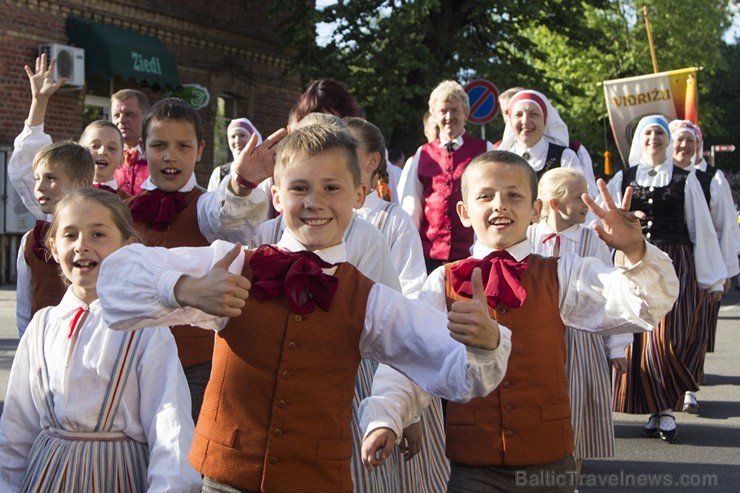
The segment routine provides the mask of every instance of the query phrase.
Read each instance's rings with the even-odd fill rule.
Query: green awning
[[[67,20],[67,29],[71,44],[85,49],[85,68],[87,77],[94,75],[109,79],[116,75],[126,79],[134,78],[137,82],[153,87],[160,86],[178,87],[180,83],[175,57],[159,38],[142,34],[134,31],[95,22],[82,18],[70,16]]]

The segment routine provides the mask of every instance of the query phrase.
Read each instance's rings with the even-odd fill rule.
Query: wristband
[[[253,189],[257,188],[258,184],[249,181],[243,178],[238,174],[234,173],[237,182],[240,187],[249,189]]]

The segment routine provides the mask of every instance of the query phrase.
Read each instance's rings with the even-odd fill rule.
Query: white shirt
[[[618,251],[617,268],[607,266],[597,259],[568,254],[559,258],[557,269],[561,318],[564,324],[579,329],[604,335],[639,331],[651,331],[672,307],[678,295],[679,283],[669,257],[654,246],[646,243],[646,254],[639,263],[632,265]],[[379,367],[373,382],[373,395],[361,403],[361,424],[367,433],[380,427],[391,428],[399,437],[404,425],[428,405],[428,398],[416,387],[409,387],[405,382]],[[441,267],[431,273],[419,298],[438,310],[446,312],[445,269]],[[506,250],[520,262],[532,252],[534,246],[526,239]],[[480,260],[493,251],[477,241],[473,248],[473,257]]]
[[[530,149],[515,142],[509,151],[523,157],[526,152],[529,156],[529,159],[525,159],[536,172],[542,171],[546,163],[548,150],[550,142],[545,136],[536,144]],[[597,197],[598,191],[592,166],[588,167],[581,161],[574,151],[567,147],[565,147],[560,160],[560,166],[580,169],[587,181],[588,192],[591,197]]]
[[[38,220],[50,220],[50,215],[43,214],[35,196],[35,182],[33,170],[33,162],[36,155],[43,147],[52,143],[51,137],[44,132],[44,123],[31,127],[24,123],[24,128],[14,141],[13,152],[8,162],[8,176],[11,183],[18,193],[25,206]]]
[[[359,347],[361,356],[389,364],[415,381],[429,393],[457,401],[465,401],[475,396],[486,395],[496,387],[503,377],[510,350],[510,331],[500,328],[501,342],[497,349],[490,351],[467,347],[453,340],[449,335],[446,316],[416,300],[409,300],[400,293],[376,282],[370,290]],[[101,268],[98,289],[105,320],[116,330],[132,330],[144,326],[191,324],[220,331],[229,320],[213,316],[190,307],[181,308],[173,296],[174,285],[183,274],[202,276],[233,247],[231,243],[216,241],[210,247],[165,249],[131,245],[122,248],[106,258]],[[327,262],[334,263],[346,260],[345,244],[341,244],[314,252]],[[287,230],[277,246],[289,251],[300,251],[306,249]],[[241,254],[228,268],[231,273],[241,273],[245,257]],[[333,273],[333,267],[324,272]]]
[[[114,179],[101,183],[94,181],[93,180],[93,185],[101,185],[109,187],[114,190],[118,190],[118,185],[116,180]]]
[[[718,168],[710,184],[710,193],[711,197],[709,207],[713,225],[717,234],[720,249],[724,260],[728,278],[736,276],[740,271],[737,257],[740,252],[740,229],[737,222],[737,215],[734,205],[734,201],[729,183],[722,171]],[[707,172],[707,161],[703,160],[694,167],[703,171]]]
[[[391,191],[391,199],[393,203],[400,204],[399,197],[398,198],[399,190],[399,183],[402,172],[402,168],[391,163],[387,161],[387,171],[389,179],[388,185]]]
[[[717,262],[722,256],[719,246],[716,233],[712,225],[712,219],[700,184],[694,173],[690,173],[685,182],[684,218],[694,250],[693,254],[697,280],[699,287],[710,291],[721,291],[727,274],[724,262]],[[673,163],[664,163],[654,168],[640,162],[637,169],[635,181],[640,187],[666,187],[672,179]],[[622,202],[622,184],[623,172],[619,170],[609,182],[607,188],[617,205]],[[655,177],[648,174],[652,169],[656,172]],[[596,201],[602,206],[601,197]]]
[[[403,294],[416,299],[426,279],[427,275],[422,246],[418,231],[407,213],[395,204],[387,202],[378,197],[374,192],[370,192],[365,199],[363,207],[356,210],[355,214],[378,228],[385,239],[390,253],[390,262],[397,273]],[[350,239],[345,240],[349,246]]]
[[[422,146],[418,148],[414,156],[412,161],[403,168],[398,185],[398,192],[403,210],[407,212],[412,219],[414,224],[418,230],[421,224],[422,216],[424,212],[424,205],[423,200],[424,194],[423,186],[418,177],[418,168]],[[463,134],[462,134],[452,141],[456,150],[463,145]],[[440,137],[439,143],[439,147],[446,147],[449,141]],[[490,142],[486,141],[486,151],[494,150],[494,146]]]
[[[391,261],[390,253],[383,236],[374,225],[355,214],[344,235],[344,240],[346,252],[346,261],[352,264],[366,276],[375,282],[381,283],[400,292],[402,288],[398,274]],[[283,236],[286,226],[281,215],[261,224],[258,228],[253,242],[246,244],[252,248],[264,244],[277,244]]]
[[[46,414],[38,372],[42,364],[36,346],[40,330],[46,330],[44,350],[49,372],[54,414],[64,429],[72,431],[93,432],[98,421],[102,403],[124,334],[109,330],[103,321],[99,301],[86,305],[69,289],[57,307],[50,309],[45,329],[39,312],[19,344],[10,375],[6,399],[0,423],[0,491],[18,491],[28,464],[32,444],[42,430],[53,426],[51,418]],[[150,456],[148,471],[149,491],[199,492],[201,485],[200,475],[189,464],[187,459],[194,432],[189,391],[177,354],[175,343],[169,328],[159,327],[145,331],[136,347],[132,365],[111,430],[122,432],[132,439],[148,445]],[[71,339],[67,337],[71,321],[80,306],[90,311]]]
[[[593,231],[580,224],[575,224],[560,233],[559,255],[570,254],[581,255],[581,241],[582,235],[589,235],[588,249],[585,256],[599,259],[606,267],[613,267],[612,255],[608,246],[599,239]],[[554,255],[555,238],[544,240],[556,233],[545,220],[528,227],[528,237],[532,244],[534,253],[548,257]],[[633,335],[629,333],[604,336],[604,341],[609,359],[624,358],[624,350],[633,340]]]

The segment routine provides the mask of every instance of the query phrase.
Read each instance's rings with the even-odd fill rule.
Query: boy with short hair
[[[205,475],[204,491],[237,491],[352,492],[350,469],[352,435],[350,425],[355,376],[361,357],[372,358],[395,366],[428,391],[459,401],[490,392],[500,382],[508,355],[509,331],[491,320],[485,309],[479,276],[475,279],[476,303],[457,303],[450,315],[449,333],[443,315],[382,285],[374,284],[346,261],[343,234],[363,197],[355,141],[348,131],[331,126],[309,125],[294,130],[280,145],[272,190],[274,207],[282,213],[287,228],[277,247],[264,245],[254,251],[242,251],[241,246],[218,241],[209,247],[166,250],[139,246],[126,247],[105,259],[98,288],[105,319],[114,329],[131,330],[158,322],[166,324],[193,323],[218,330],[213,368],[190,456],[191,463]]]
[[[565,325],[602,334],[651,330],[670,309],[678,294],[678,282],[669,257],[643,240],[638,215],[629,212],[630,191],[621,207],[615,206],[602,180],[598,184],[607,207],[604,211],[585,194],[581,198],[605,225],[595,227],[598,237],[618,251],[615,262],[621,269],[605,267],[599,260],[568,255],[558,258],[544,258],[534,254],[526,235],[529,224],[539,215],[541,204],[535,200],[538,184],[533,170],[522,157],[503,151],[491,151],[471,161],[462,178],[463,200],[456,205],[463,224],[474,229],[477,239],[472,258],[444,266],[431,274],[419,298],[444,311],[471,297],[471,270],[483,268],[490,316],[512,329],[512,351],[503,383],[489,395],[463,404],[449,403],[446,417],[447,457],[453,462],[448,492],[499,491],[526,491],[531,475],[545,473],[557,479],[554,491],[573,491],[573,442],[565,367]],[[382,457],[393,445],[401,424],[409,420],[425,397],[417,392],[404,393],[403,382],[390,380],[379,373],[375,375],[374,388],[384,388],[383,395],[374,396],[363,402],[363,423],[370,423],[363,449],[363,459],[369,467],[382,464]],[[381,458],[376,455],[382,447]]]
[[[32,317],[40,308],[58,305],[67,289],[60,275],[58,263],[53,259],[44,244],[44,239],[49,226],[48,218],[54,213],[57,204],[64,194],[74,189],[89,186],[92,181],[94,173],[94,164],[91,154],[84,148],[72,142],[57,142],[43,147],[36,155],[33,161],[34,195],[37,203],[26,202],[30,210],[38,219],[33,229],[25,234],[20,243],[17,256],[17,289],[16,314],[18,333],[21,338]]]

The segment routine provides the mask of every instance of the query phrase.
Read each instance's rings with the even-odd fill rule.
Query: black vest
[[[674,165],[671,180],[666,187],[644,187],[636,184],[637,165],[623,171],[622,188],[623,196],[627,186],[632,186],[633,194],[630,210],[641,210],[647,215],[641,222],[643,234],[647,240],[653,243],[658,242],[692,244],[684,217],[685,191],[685,183],[690,173]]]
[[[562,155],[566,147],[556,144],[552,143],[548,143],[548,147],[546,159],[545,164],[542,169],[536,172],[538,180],[540,180],[543,174],[548,171],[552,169],[557,168],[561,166],[561,161]]]
[[[700,184],[706,200],[709,207],[711,200],[711,183],[716,173],[717,168],[708,166],[707,171],[703,171],[697,168],[696,171],[696,176]]]

